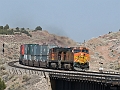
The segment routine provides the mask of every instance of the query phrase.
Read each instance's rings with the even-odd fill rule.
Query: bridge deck
[[[89,73],[83,72],[79,73],[75,73],[63,72],[65,73],[61,72],[49,72],[50,77],[54,79],[62,79],[74,81],[75,80],[79,81],[83,80],[86,81],[84,80],[89,81],[99,82],[103,83],[116,85],[120,85],[120,75],[116,75],[110,74],[109,75],[104,73]]]

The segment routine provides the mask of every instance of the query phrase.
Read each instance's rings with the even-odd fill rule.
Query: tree
[[[38,26],[34,29],[37,30],[41,30],[42,32],[42,28],[39,26]]]
[[[3,26],[0,26],[0,29],[3,29]]]
[[[5,82],[1,80],[1,77],[0,80],[0,90],[4,90],[6,87],[5,83],[3,83]]]
[[[19,32],[19,27],[16,27],[16,31]]]
[[[23,28],[21,28],[21,30],[26,30]]]
[[[9,25],[7,23],[5,27],[4,25],[4,29],[9,29]]]

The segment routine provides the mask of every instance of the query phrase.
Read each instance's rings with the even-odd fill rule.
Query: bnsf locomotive
[[[73,70],[77,68],[80,69],[89,69],[89,62],[90,60],[89,49],[85,47],[69,47],[71,48],[60,47],[53,45],[47,45],[31,44],[25,44],[20,46],[20,56],[19,63],[25,65],[37,67],[51,68],[58,69],[62,69]]]

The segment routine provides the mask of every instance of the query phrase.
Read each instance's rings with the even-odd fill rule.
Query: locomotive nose
[[[81,53],[81,56],[83,56],[83,53]]]
[[[85,54],[81,53],[81,56],[85,56]]]

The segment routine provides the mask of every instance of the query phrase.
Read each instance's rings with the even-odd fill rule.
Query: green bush
[[[4,25],[4,29],[9,29],[9,25],[7,23],[5,27]]]
[[[1,80],[1,77],[0,80],[0,90],[4,90],[6,87],[5,83],[3,83],[5,82]]]
[[[41,30],[42,32],[42,28],[39,26],[38,26],[34,29],[37,30]]]
[[[13,35],[14,34],[13,30],[1,29],[0,30],[0,34],[9,35]]]
[[[31,78],[29,76],[25,75],[23,77],[23,81],[21,82],[26,82],[30,80]]]
[[[3,65],[2,67],[1,65],[0,70],[6,70],[6,69]]]
[[[32,37],[32,35],[26,30],[25,29],[25,28],[18,29],[20,28],[18,27],[16,27],[15,30],[11,29],[9,29],[9,25],[7,23],[6,26],[2,27],[4,26],[0,26],[0,34],[9,35],[14,35],[16,33],[14,32],[19,32],[21,33],[19,34],[24,33],[28,36]],[[39,26],[35,29],[40,30],[38,29],[42,30],[43,29]]]
[[[3,26],[0,26],[0,29],[3,29]]]

